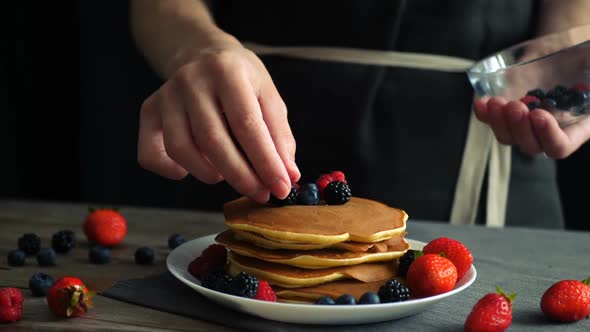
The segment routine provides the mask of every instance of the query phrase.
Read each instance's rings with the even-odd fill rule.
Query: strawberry
[[[499,332],[504,331],[511,325],[512,319],[512,301],[516,295],[514,294],[507,295],[498,287],[496,287],[497,293],[489,293],[483,296],[475,305],[469,315],[468,315],[464,324],[464,330],[467,332],[483,331],[488,332]]]
[[[540,99],[538,97],[530,95],[528,95],[521,98],[520,101],[526,105],[533,102],[536,103],[540,103]]]
[[[0,288],[0,323],[8,323],[15,322],[21,319],[23,312],[23,298],[22,293],[20,289],[14,288]]]
[[[199,280],[203,280],[203,279],[211,268],[222,267],[226,264],[227,260],[227,251],[225,247],[219,244],[212,244],[205,249],[202,253],[189,264],[188,269],[189,273]]]
[[[273,302],[276,302],[277,300],[276,294],[269,284],[266,280],[259,280],[259,283],[257,292],[254,298],[258,300]]]
[[[573,89],[584,92],[589,92],[590,90],[590,83],[584,83],[580,82],[582,83],[578,83],[573,86]]]
[[[459,241],[448,237],[440,237],[429,242],[423,249],[423,254],[442,254],[447,258],[452,261],[457,269],[457,279],[460,281],[470,268],[473,262],[473,257],[468,247]]]
[[[92,307],[91,298],[95,293],[88,291],[88,289],[80,279],[73,277],[63,277],[56,281],[53,286],[49,289],[47,296],[47,300],[50,310],[57,316],[69,318],[83,315],[85,313]]]
[[[542,297],[540,305],[543,313],[551,320],[562,322],[574,322],[590,316],[590,278],[583,281],[573,280],[562,280],[555,283],[549,288],[545,292]]]
[[[86,236],[89,241],[106,247],[113,247],[123,241],[127,231],[127,224],[125,219],[116,209],[90,209],[90,213],[86,218],[84,222],[83,229]]]
[[[413,297],[424,297],[431,296],[447,292],[453,289],[457,280],[457,271],[455,265],[448,259],[442,256],[435,254],[425,254],[415,259],[409,267],[407,274],[407,282],[410,292]]]

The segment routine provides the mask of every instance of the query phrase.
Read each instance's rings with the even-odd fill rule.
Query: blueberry
[[[298,203],[304,205],[315,205],[319,204],[320,196],[318,188],[315,183],[307,183],[300,187],[298,197]]]
[[[326,296],[322,296],[316,300],[315,304],[322,305],[332,305],[336,304],[336,303],[332,297]]]
[[[379,304],[380,302],[380,300],[379,295],[373,292],[367,292],[363,294],[359,300],[359,304]]]
[[[173,250],[174,249],[182,244],[186,241],[184,237],[178,234],[173,234],[169,236],[168,241],[168,245],[169,249]]]
[[[554,110],[557,106],[557,102],[554,99],[550,98],[544,98],[541,103],[541,107],[546,110],[550,111]]]
[[[110,262],[111,258],[111,251],[109,248],[97,245],[93,246],[89,249],[88,258],[91,263],[96,264],[106,264]]]
[[[18,248],[23,251],[28,255],[33,255],[38,253],[41,247],[41,238],[34,233],[24,233],[18,240]]]
[[[54,283],[54,279],[49,275],[44,273],[39,272],[32,275],[29,280],[29,288],[33,296],[38,297],[46,296],[49,290]]]
[[[55,251],[51,248],[44,248],[39,250],[36,257],[39,266],[45,267],[50,266],[54,266],[56,263],[56,255]]]
[[[146,246],[138,248],[135,252],[135,262],[140,265],[148,265],[153,263],[154,259],[154,252],[151,248],[147,247],[144,247]]]
[[[541,89],[536,89],[528,91],[526,95],[537,97],[537,98],[542,99],[545,97],[545,94],[543,90]]]
[[[13,250],[8,253],[7,257],[7,261],[10,266],[23,266],[25,263],[26,258],[26,254],[24,251],[20,250]]]
[[[528,109],[532,111],[533,110],[541,107],[541,102],[537,101],[532,101],[527,104]]]
[[[335,300],[336,304],[343,305],[354,305],[356,304],[356,300],[355,297],[350,294],[344,294],[342,295]]]
[[[585,92],[573,89],[569,91],[569,96],[572,106],[580,106],[584,105],[587,101],[587,96]]]

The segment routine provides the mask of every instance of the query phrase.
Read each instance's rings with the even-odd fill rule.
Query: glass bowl
[[[540,108],[548,111],[555,117],[562,128],[572,124],[586,116],[590,115],[590,24],[559,33],[552,34],[529,40],[503,50],[481,60],[467,70],[467,75],[475,91],[476,97],[485,97],[500,96],[508,101],[519,100],[526,104],[529,110]]]

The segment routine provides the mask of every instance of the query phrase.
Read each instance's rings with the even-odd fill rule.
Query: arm
[[[540,17],[539,22],[539,26],[537,30],[538,35],[542,35],[566,30],[573,27],[581,25],[590,24],[590,1],[586,0],[569,0],[565,1],[561,0],[542,0]]]

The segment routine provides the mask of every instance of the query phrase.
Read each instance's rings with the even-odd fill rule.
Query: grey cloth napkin
[[[399,330],[404,331],[463,331],[463,324],[473,305],[486,293],[495,291],[495,286],[499,285],[507,292],[515,292],[517,296],[513,303],[513,322],[509,331],[590,331],[590,319],[571,324],[559,324],[550,322],[541,314],[540,299],[544,291],[555,282],[562,279],[584,279],[590,276],[590,262],[587,257],[590,247],[590,233],[518,228],[493,229],[480,226],[453,226],[448,224],[422,221],[408,221],[408,238],[426,242],[443,235],[462,241],[472,250],[478,275],[476,281],[465,291],[448,298],[420,313],[398,320],[358,325],[316,325],[294,324],[267,320],[229,309],[210,301],[176,279],[169,273],[138,279],[120,281],[100,295],[156,309],[208,321],[242,330],[263,331],[381,331]]]

